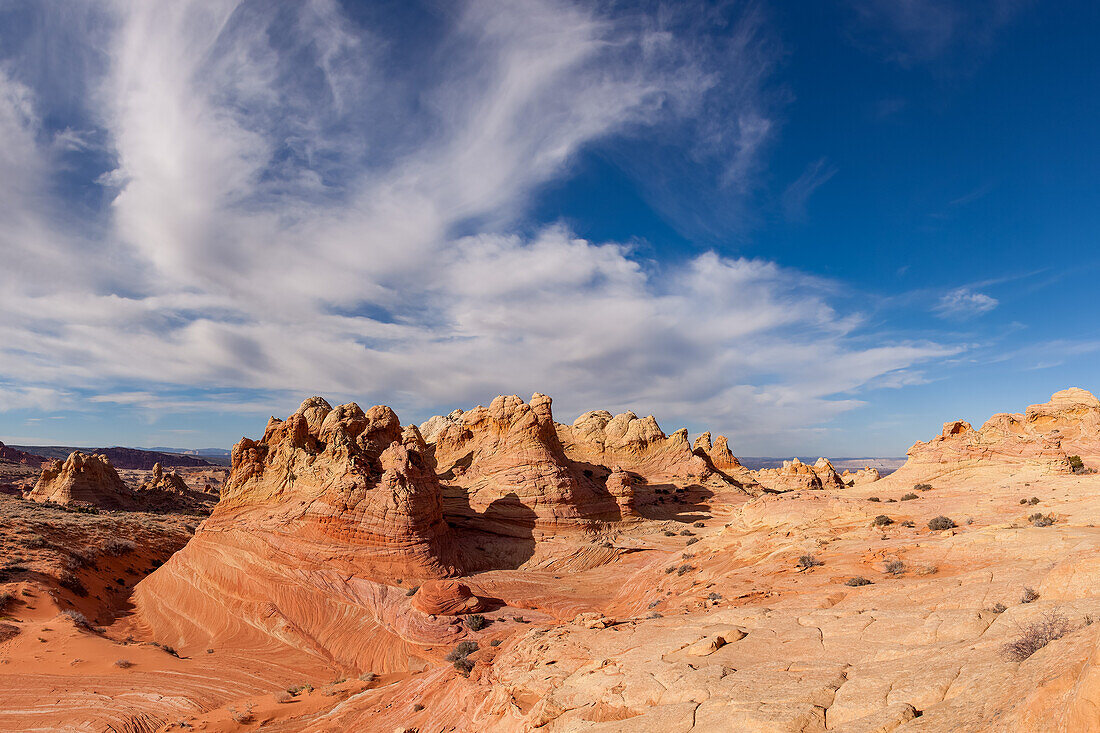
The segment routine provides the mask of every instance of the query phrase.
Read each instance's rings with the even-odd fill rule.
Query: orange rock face
[[[483,609],[485,605],[482,600],[473,594],[468,586],[455,580],[434,580],[425,582],[413,596],[412,606],[425,614],[450,616],[475,612]]]
[[[899,474],[919,480],[962,468],[994,464],[1011,465],[1036,464],[1057,471],[1070,470],[1068,456],[1081,456],[1086,466],[1100,464],[1100,401],[1091,393],[1079,388],[1071,388],[1054,394],[1049,402],[1028,407],[1024,414],[1004,413],[993,415],[978,431],[965,421],[958,420],[945,423],[941,435],[926,442],[917,442],[908,450],[909,459]]]
[[[43,467],[41,477],[26,498],[39,502],[50,502],[63,505],[83,504],[108,509],[134,509],[137,505],[131,491],[127,488],[106,456],[74,452],[64,461],[51,461]]]
[[[796,457],[790,461],[784,461],[783,467],[761,469],[755,472],[756,479],[769,490],[776,492],[823,489],[822,481],[814,467],[804,463]]]

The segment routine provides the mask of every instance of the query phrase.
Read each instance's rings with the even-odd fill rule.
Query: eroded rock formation
[[[814,467],[804,463],[796,457],[789,461],[784,461],[783,466],[778,468],[765,468],[754,472],[757,481],[771,491],[776,492],[822,489],[822,481]]]
[[[33,489],[28,493],[27,498],[37,502],[50,502],[62,505],[85,505],[108,509],[136,509],[137,505],[132,492],[128,489],[107,457],[102,455],[90,455],[74,451],[65,461],[51,461],[44,465],[41,476]]]
[[[921,480],[964,468],[1000,465],[1036,465],[1055,471],[1071,471],[1070,456],[1079,456],[1086,466],[1098,467],[1100,463],[1100,401],[1088,391],[1076,387],[1054,393],[1048,403],[1032,405],[1023,413],[1002,413],[994,415],[977,431],[967,421],[957,420],[945,423],[941,434],[929,441],[915,443],[908,451],[909,459],[898,475]]]

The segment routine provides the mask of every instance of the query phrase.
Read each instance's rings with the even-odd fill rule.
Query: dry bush
[[[1039,598],[1039,594],[1031,587],[1025,587],[1021,597],[1020,602],[1025,604],[1033,602]]]
[[[1055,609],[1052,609],[1037,620],[1021,630],[1020,635],[1014,640],[1004,645],[1002,652],[1007,658],[1018,662],[1026,659],[1051,642],[1063,637],[1073,629],[1067,618]]]
[[[136,544],[132,541],[121,538],[115,537],[107,540],[103,546],[103,550],[108,554],[117,557],[132,552],[136,549]]]
[[[1040,501],[1041,500],[1037,497],[1032,496],[1029,501],[1029,504],[1033,505],[1037,505]]]
[[[71,619],[76,626],[81,628],[88,629],[92,628],[91,624],[84,614],[75,610],[70,609],[62,612],[62,615],[64,615]]]
[[[705,522],[701,521],[696,521],[698,522],[693,523],[693,526],[697,528],[701,528],[705,527]]]
[[[677,569],[677,575],[682,576],[687,573],[692,571],[696,568],[689,564],[684,564]]]
[[[501,645],[502,641],[501,639],[494,639],[490,641],[490,646],[495,647],[497,647]]]
[[[868,497],[867,501],[874,502],[881,502],[881,498],[876,496],[872,496],[874,497]]]
[[[412,708],[414,712],[418,712],[424,709],[424,705],[420,703],[415,703],[412,707]]]
[[[997,614],[1003,613],[1007,610],[1007,606],[1003,603],[997,601],[989,610]]]
[[[868,585],[873,584],[869,579],[859,576],[848,579],[844,584],[851,587],[856,587]]]
[[[925,483],[919,483],[913,486],[914,490],[919,491],[927,491],[933,489],[932,485]]]
[[[889,516],[885,515],[879,515],[874,518],[872,525],[875,527],[883,527],[888,525],[893,524],[893,520]]]
[[[699,541],[700,538],[696,537],[692,537],[687,540],[686,545],[688,546],[693,544]]]
[[[901,501],[905,501],[918,499],[920,497],[916,494],[911,492],[905,494],[901,497]]]
[[[240,710],[232,706],[228,709],[233,720],[238,723],[249,723],[254,721],[253,711],[253,705],[249,703]]]
[[[15,596],[11,592],[5,591],[0,593],[0,613],[4,612],[15,600]]]
[[[283,704],[291,702],[293,700],[293,696],[289,692],[285,691],[278,691],[273,694],[274,699],[276,703]]]
[[[311,684],[304,684],[293,686],[287,689],[286,692],[293,696],[296,696],[304,692],[307,693],[312,692],[314,688]]]
[[[822,566],[824,563],[810,554],[804,554],[798,559],[797,566],[799,569],[806,570],[816,566]]]
[[[445,656],[446,661],[453,661],[466,657],[480,648],[476,641],[462,641]]]
[[[1045,515],[1041,513],[1035,513],[1027,517],[1034,527],[1045,527],[1052,526],[1055,522],[1055,521],[1052,515]]]
[[[88,591],[78,577],[72,572],[65,571],[59,575],[58,582],[60,586],[68,590],[81,597],[87,597]]]
[[[406,592],[406,596],[410,597],[414,595],[418,592],[419,588],[419,586],[414,586],[416,587],[409,588]]]
[[[368,683],[373,681],[377,678],[376,674],[368,672],[363,674],[359,677],[360,680]]]
[[[117,659],[114,664],[117,667],[124,669],[128,669],[134,666],[132,662],[126,659]]]
[[[480,614],[472,614],[465,617],[464,621],[467,628],[472,631],[480,631],[487,623],[487,622],[484,616]]]
[[[670,574],[676,571],[676,567],[674,566],[670,566],[665,569],[665,574]]]
[[[894,576],[898,576],[904,573],[905,569],[905,564],[900,560],[896,559],[887,562],[884,567],[884,572]]]
[[[929,521],[928,526],[930,530],[939,531],[953,528],[957,526],[955,522],[949,518],[941,515],[936,517]]]
[[[924,564],[926,565],[921,565],[916,568],[916,575],[932,575],[938,573],[938,567],[933,564]]]
[[[676,533],[672,531],[668,530],[664,530],[663,533],[666,536],[671,537],[676,536]]]

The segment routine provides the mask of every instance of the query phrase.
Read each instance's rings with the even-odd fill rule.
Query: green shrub
[[[1083,461],[1079,455],[1074,455],[1072,456],[1068,456],[1068,461],[1073,472],[1078,473],[1084,472],[1085,468]]]

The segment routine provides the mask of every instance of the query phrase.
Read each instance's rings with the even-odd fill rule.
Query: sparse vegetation
[[[445,657],[446,661],[452,662],[453,667],[464,675],[468,675],[474,666],[473,660],[468,659],[468,655],[478,650],[478,643],[471,641],[462,641]]]
[[[415,586],[410,588],[406,591],[406,597],[410,597],[416,594],[419,589],[419,586]]]
[[[1067,618],[1055,609],[1048,612],[1039,619],[1021,630],[1020,635],[1014,640],[1006,644],[1002,649],[1003,654],[1009,659],[1019,662],[1026,659],[1051,642],[1061,638],[1073,630],[1071,625]]]
[[[851,587],[858,587],[872,584],[872,582],[866,578],[859,576],[848,579],[844,584]]]
[[[894,576],[899,576],[905,572],[905,564],[899,559],[895,559],[887,562],[884,566],[884,572]]]
[[[905,520],[900,523],[901,526],[909,528],[913,528],[915,527],[915,523],[911,520]]]
[[[1040,499],[1034,496],[1030,498],[1029,503],[1032,505],[1036,505],[1040,503]]]
[[[71,609],[62,612],[62,615],[66,616],[72,620],[77,627],[85,629],[91,629],[92,625],[84,614],[78,611]]]
[[[1052,515],[1045,515],[1041,513],[1035,513],[1027,517],[1034,527],[1045,527],[1052,526],[1055,522],[1055,521]]]
[[[65,571],[60,574],[58,581],[59,585],[68,590],[81,597],[87,597],[88,591],[78,577],[73,572]]]
[[[670,566],[665,569],[665,574],[670,574],[676,571],[676,567],[674,566]]]
[[[684,564],[677,569],[677,575],[682,576],[685,574],[694,570],[694,566],[688,564]]]
[[[1086,469],[1082,459],[1079,455],[1073,455],[1067,457],[1071,470],[1075,473],[1085,473]]]
[[[418,712],[424,709],[424,705],[420,703],[415,703],[412,707],[413,712]]]
[[[251,703],[247,704],[241,709],[234,707],[229,707],[230,714],[234,721],[238,723],[248,723],[253,722],[254,718],[253,712],[253,705]]]
[[[691,538],[687,540],[686,545],[691,545],[699,541],[700,538],[696,537],[691,537]]]
[[[714,602],[718,601],[722,599],[722,595],[716,592],[712,592],[708,594],[708,600]]]
[[[876,496],[872,496],[874,497],[868,497],[867,501],[874,502],[881,502],[881,498]]]
[[[308,693],[314,690],[313,686],[309,683],[293,686],[286,690],[287,693],[293,696],[297,696],[303,692]]]
[[[874,518],[872,525],[876,527],[884,527],[893,524],[893,520],[888,516],[883,514],[884,515],[879,515]]]
[[[1028,499],[1024,498],[1022,498],[1019,503],[1022,505],[1027,505],[1028,503]]]
[[[994,613],[999,614],[1003,613],[1007,610],[1007,606],[1001,602],[996,602],[989,610]]]
[[[916,572],[917,575],[932,575],[938,573],[938,567],[933,564],[917,565]]]
[[[4,612],[15,600],[15,596],[10,592],[4,591],[0,593],[0,613]]]
[[[465,617],[464,622],[467,628],[472,631],[479,631],[487,624],[485,617],[480,614],[472,614]]]
[[[702,521],[698,521],[694,523],[693,522],[693,526],[697,528],[701,528],[705,527],[705,523]]]
[[[108,554],[117,557],[132,552],[136,549],[136,544],[132,541],[122,538],[114,537],[107,540],[103,546],[103,550]]]
[[[679,534],[682,536],[694,536],[694,533],[687,529],[683,529]]]
[[[126,659],[119,659],[115,661],[114,665],[119,668],[124,669],[128,669],[134,666],[132,662]]]
[[[662,535],[670,537],[676,536],[676,533],[670,530],[664,530]]]
[[[798,560],[797,567],[802,570],[807,570],[814,567],[823,565],[824,563],[810,554],[803,554]]]
[[[918,499],[920,497],[916,494],[911,492],[903,495],[900,500],[902,501],[906,501]]]
[[[152,645],[175,657],[179,658],[179,654],[172,646],[160,643],[154,642],[153,641]]]
[[[375,673],[368,672],[363,674],[359,676],[360,681],[367,682],[371,682],[375,680],[377,676]]]
[[[275,693],[274,692],[273,696],[276,703],[283,704],[290,703],[293,699],[293,695],[286,691],[279,691]]]
[[[1029,586],[1024,588],[1020,601],[1021,603],[1026,604],[1030,603],[1038,599],[1040,595],[1031,587]]]
[[[933,489],[932,485],[925,483],[919,483],[914,485],[914,490],[919,491],[927,491]]]
[[[501,639],[494,639],[490,641],[490,646],[495,647],[497,647],[501,645],[502,641]]]
[[[936,517],[929,521],[928,526],[930,530],[939,531],[953,528],[957,526],[955,522],[949,518],[941,515]]]

